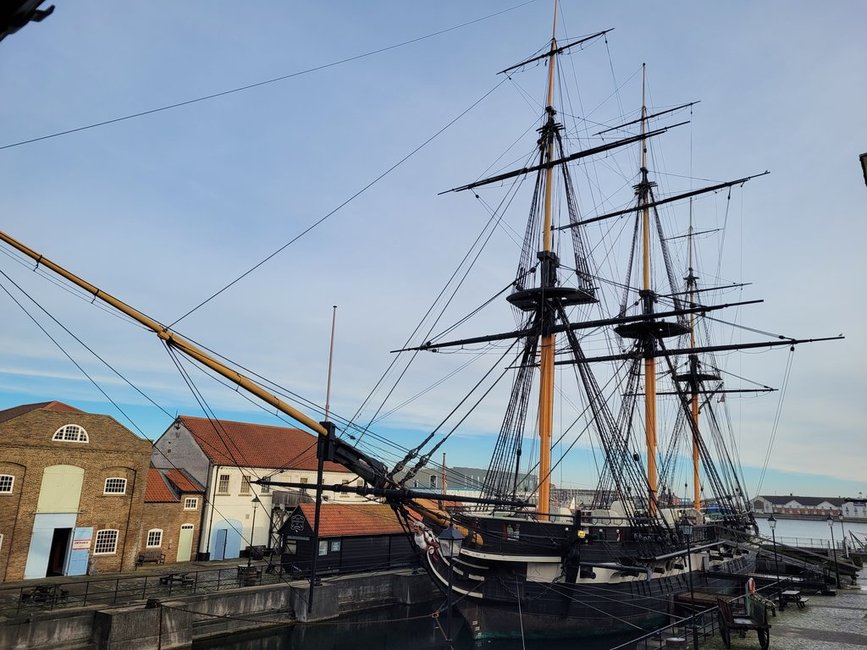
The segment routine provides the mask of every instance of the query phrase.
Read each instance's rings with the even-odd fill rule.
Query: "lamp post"
[[[247,568],[249,569],[251,567],[251,563],[253,550],[253,541],[255,533],[255,525],[256,513],[259,502],[260,504],[260,499],[255,494],[251,500],[253,507],[253,512],[251,530],[250,540],[249,544]]]
[[[687,545],[687,558],[688,580],[690,592],[691,621],[693,636],[693,646],[694,650],[698,650],[699,645],[695,614],[695,606],[693,584],[691,558],[691,538],[693,531],[693,524],[685,515],[678,524],[678,528]]]
[[[772,539],[774,552],[775,570],[777,581],[777,589],[779,594],[781,592],[780,585],[781,579],[780,579],[777,550],[775,538],[775,529],[777,521],[772,512],[767,521],[772,533]]]
[[[841,588],[841,584],[837,562],[836,548],[834,536],[834,522],[833,518],[829,513],[827,521],[831,530],[832,551],[833,555],[834,566],[836,581],[836,585],[838,589]]]
[[[438,536],[440,554],[449,565],[447,600],[447,618],[446,631],[447,641],[451,647],[452,638],[451,629],[452,597],[453,559],[459,556],[464,537],[460,532],[451,525]]]

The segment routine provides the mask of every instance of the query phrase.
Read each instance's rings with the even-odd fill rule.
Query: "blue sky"
[[[305,70],[460,25],[516,6],[510,11],[406,46],[221,98],[69,135],[0,150],[2,229],[164,323],[173,321],[377,178],[502,81],[496,72],[534,53],[549,37],[551,3],[261,3],[255,12],[224,2],[147,3],[118,10],[107,2],[60,2],[53,16],[0,42],[0,146]],[[638,70],[647,62],[651,106],[665,107],[699,99],[690,124],[656,151],[662,192],[686,189],[685,175],[721,181],[769,169],[772,173],[733,195],[722,280],[754,283],[740,298],[766,301],[739,314],[742,323],[768,332],[806,338],[845,333],[847,340],[796,349],[763,492],[853,493],[865,489],[867,362],[863,331],[867,194],[857,157],[867,150],[865,4],[854,1],[821,4],[806,2],[655,3],[563,2],[561,38],[614,28],[607,42],[567,58],[583,94],[570,98],[596,120],[632,112],[639,102]],[[316,229],[177,326],[180,332],[322,404],[331,305],[339,304],[333,402],[336,413],[352,416],[461,257],[487,215],[470,196],[436,194],[481,176],[536,120],[543,71],[533,69],[502,84],[473,110]],[[146,402],[54,325],[52,331],[146,436],[160,435],[176,412],[199,415],[200,409],[155,338],[65,292],[3,254],[0,268],[167,412]],[[0,337],[0,407],[54,399],[124,418],[3,293],[5,321]],[[780,399],[740,399],[731,409],[749,489],[763,463]],[[408,446],[435,423],[455,396],[442,389],[407,404],[382,423],[383,431]],[[516,244],[499,232],[469,289],[487,297],[512,277]],[[497,425],[494,407],[446,447],[453,464],[482,464],[485,434]],[[208,402],[222,417],[275,421],[241,397],[197,376]],[[771,386],[782,386],[788,352],[751,354],[731,371]],[[585,485],[588,460],[576,460],[562,482]],[[392,407],[426,386],[421,378],[393,399]],[[719,222],[726,203],[716,198],[705,205]],[[527,150],[520,146],[496,163],[498,169]],[[426,359],[421,374],[443,371]],[[450,316],[476,303],[468,297]]]

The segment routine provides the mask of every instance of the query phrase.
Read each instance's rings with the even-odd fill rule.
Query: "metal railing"
[[[67,581],[6,589],[0,589],[0,616],[14,616],[26,611],[93,606],[112,606],[157,598],[179,597],[259,585],[285,583],[289,578],[266,571],[266,565],[254,564],[249,567],[242,565],[192,571],[180,571],[133,576],[125,575],[112,578],[94,578],[78,581]]]
[[[609,650],[658,650],[665,647],[667,639],[674,637],[686,639],[689,647],[692,647],[693,629],[693,618],[700,642],[713,636],[719,631],[718,612],[719,608],[714,606],[709,608],[698,611],[693,615],[679,618],[668,625],[613,647]],[[759,593],[765,592],[763,595],[772,593],[779,589],[779,583],[773,583],[758,590]],[[745,594],[731,599],[729,603],[737,603],[745,600]]]

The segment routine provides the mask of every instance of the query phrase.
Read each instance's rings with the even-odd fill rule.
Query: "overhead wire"
[[[323,70],[430,39],[501,15],[535,2],[535,0],[529,0],[472,20],[391,45],[298,71],[260,81],[163,106],[52,133],[11,143],[0,145],[0,150],[21,146],[138,118],[250,90]]]

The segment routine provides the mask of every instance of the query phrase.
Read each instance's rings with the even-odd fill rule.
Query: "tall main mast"
[[[551,445],[553,425],[554,371],[555,334],[546,325],[550,319],[543,314],[543,324],[540,354],[540,384],[538,418],[538,426],[540,442],[538,507],[541,519],[546,519],[550,508]],[[551,164],[553,157],[555,128],[553,103],[554,87],[554,77],[557,45],[556,35],[557,4],[555,1],[550,53],[548,59],[547,101],[546,106],[548,120],[543,132],[544,159],[546,164],[542,239],[542,268],[543,288],[550,275],[545,269],[551,261],[552,243],[552,198],[554,169]]]
[[[651,513],[655,512],[657,484],[656,449],[656,372],[654,351],[655,343],[652,337],[648,337],[645,341],[644,375],[645,379],[645,425],[648,480],[648,506]],[[648,179],[647,158],[647,140],[642,139],[641,156],[641,182],[638,189],[639,204],[642,208],[642,288],[640,292],[644,314],[650,316],[653,311],[653,296],[651,288],[650,259],[650,184]],[[645,95],[646,67],[643,63],[642,72],[641,136],[645,136],[647,128],[647,112]]]

